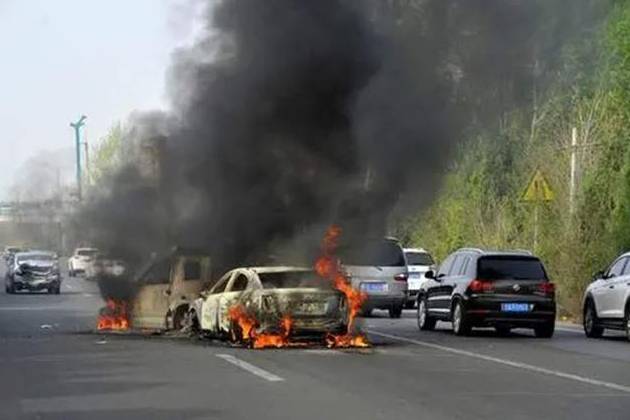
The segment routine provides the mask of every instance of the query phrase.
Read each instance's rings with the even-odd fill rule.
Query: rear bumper
[[[367,299],[363,305],[363,310],[380,309],[387,309],[391,308],[395,306],[399,306],[403,305],[407,301],[407,297],[406,293],[402,293],[404,294],[396,295],[379,296],[377,295],[368,295]]]
[[[496,326],[496,325],[528,328],[532,328],[544,323],[555,322],[556,314],[556,305],[554,300],[540,297],[536,298],[521,299],[517,298],[509,299],[497,299],[473,298],[469,299],[466,305],[466,314],[473,326]],[[501,304],[506,302],[527,303],[531,305],[530,312],[501,312]]]

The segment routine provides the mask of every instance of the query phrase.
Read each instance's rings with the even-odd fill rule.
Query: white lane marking
[[[479,359],[520,369],[543,374],[558,377],[592,385],[603,387],[627,393],[630,393],[630,387],[619,384],[599,380],[568,373],[519,362],[494,357],[482,354],[454,348],[394,335],[379,332],[372,330],[368,330],[367,333],[400,341],[455,354]]]
[[[273,382],[277,382],[284,381],[284,379],[274,374],[228,354],[216,354],[216,356],[230,363],[247,371],[268,381]]]

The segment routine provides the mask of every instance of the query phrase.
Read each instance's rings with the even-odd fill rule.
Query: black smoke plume
[[[559,17],[548,23],[542,13],[557,7],[560,16],[571,16],[574,28],[583,24],[575,12],[585,1],[523,0],[316,0],[224,0],[207,11],[207,33],[191,48],[175,52],[168,85],[174,111],[167,116],[152,114],[137,120],[128,136],[128,163],[94,194],[81,214],[96,246],[135,261],[176,244],[201,247],[213,256],[215,270],[260,261],[279,250],[307,248],[304,238],[319,235],[327,224],[338,222],[354,235],[384,235],[391,214],[407,214],[430,202],[447,167],[450,152],[470,126],[499,120],[502,115],[532,101],[532,87],[541,80],[540,69],[561,51],[562,39],[549,35],[567,22]]]

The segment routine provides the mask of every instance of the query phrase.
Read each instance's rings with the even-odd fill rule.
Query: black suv
[[[465,248],[457,251],[446,258],[436,273],[429,271],[424,275],[428,280],[419,292],[417,310],[418,327],[422,330],[433,330],[438,320],[451,321],[455,335],[468,335],[473,327],[482,327],[493,326],[499,334],[508,334],[511,328],[533,328],[537,337],[550,338],[554,333],[556,309],[554,284],[549,281],[545,268],[540,260],[527,251],[488,251],[472,248]]]

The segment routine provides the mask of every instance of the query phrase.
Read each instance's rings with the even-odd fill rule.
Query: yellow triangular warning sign
[[[523,201],[535,202],[538,201],[550,201],[554,199],[554,193],[551,188],[549,184],[543,174],[540,170],[536,170],[529,184],[522,197]]]

